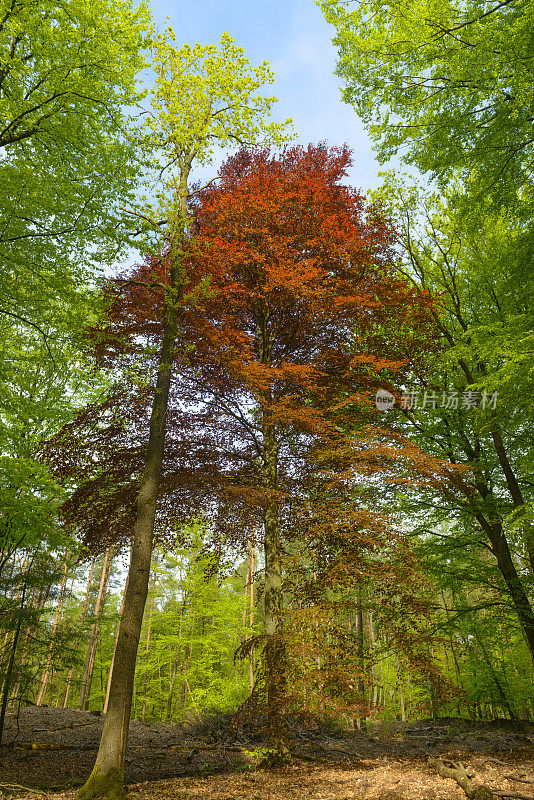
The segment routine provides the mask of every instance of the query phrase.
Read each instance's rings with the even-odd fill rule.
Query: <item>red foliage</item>
[[[241,151],[222,166],[219,183],[193,193],[190,210],[195,221],[181,306],[181,332],[176,351],[177,365],[168,422],[168,435],[158,511],[160,536],[168,529],[169,520],[200,513],[210,519],[212,530],[228,544],[239,545],[262,526],[265,509],[275,501],[283,538],[301,541],[300,566],[294,562],[297,590],[312,603],[328,585],[347,589],[372,578],[380,582],[383,597],[416,595],[406,560],[394,558],[395,542],[404,547],[391,522],[371,509],[377,476],[394,486],[406,478],[455,483],[457,477],[378,424],[373,395],[379,387],[392,389],[416,365],[421,348],[428,347],[431,329],[430,300],[399,277],[395,269],[394,235],[386,219],[355,190],[342,184],[351,160],[349,149],[321,146],[293,147],[274,157],[268,150]],[[108,416],[87,429],[87,414],[78,426],[85,430],[86,453],[85,479],[65,510],[89,543],[130,536],[130,516],[147,428],[147,408],[142,391],[130,390],[122,390],[123,400],[106,404]],[[159,341],[168,268],[163,256],[108,284],[111,324],[103,337],[94,337],[101,364],[154,364],[146,347]],[[265,485],[264,425],[271,425],[277,442],[277,485]],[[304,572],[312,557],[315,565],[315,590]],[[75,429],[54,444],[59,454]],[[96,513],[91,513],[91,497],[95,498]]]

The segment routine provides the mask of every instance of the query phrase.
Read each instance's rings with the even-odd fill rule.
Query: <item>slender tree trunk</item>
[[[255,551],[253,539],[249,539],[249,553],[250,575],[250,593],[249,616],[249,626],[250,636],[253,636],[254,630],[254,573]],[[251,692],[254,687],[254,652],[251,648],[249,656],[249,680]]]
[[[369,647],[370,652],[372,677],[373,686],[372,689],[372,701],[371,698],[371,692],[369,692],[370,703],[372,707],[376,707],[378,700],[378,675],[376,663],[376,646],[374,632],[374,623],[371,610],[368,610],[368,617]]]
[[[116,634],[115,638],[114,647],[107,683],[105,701],[103,711],[106,715],[108,706],[112,672],[114,663],[121,620],[123,615],[124,603],[128,581],[128,577],[127,576],[120,608]]]
[[[67,551],[65,555],[65,562],[58,603],[53,626],[47,661],[38,696],[35,704],[39,706],[43,703],[46,693],[50,676],[50,672],[54,647],[54,641],[60,617],[64,591],[67,579],[69,552]]]
[[[18,602],[23,590],[26,586],[27,580],[26,573],[29,557],[27,554],[20,568],[20,574],[24,576],[24,582],[17,586],[16,592],[11,591],[11,599],[14,604]],[[5,657],[9,661],[11,657],[10,641],[13,633],[8,629],[5,634],[0,657],[0,665],[3,665]],[[9,574],[6,578],[11,579],[14,572],[16,559],[20,562],[20,558],[16,557],[13,557]],[[5,677],[0,684],[0,693],[2,693],[5,683]]]
[[[94,615],[94,621],[91,628],[89,645],[85,662],[79,701],[78,708],[87,710],[91,688],[95,660],[100,626],[100,622],[105,602],[107,587],[111,570],[112,554],[108,546],[105,552],[98,592],[95,604]]]
[[[152,594],[150,602],[149,614],[146,637],[145,644],[145,671],[143,677],[143,696],[142,705],[141,720],[144,724],[146,720],[146,709],[147,687],[147,674],[148,658],[150,641],[154,601],[155,579],[155,568],[152,583]]]
[[[507,696],[503,686],[497,675],[487,651],[479,634],[475,627],[473,630],[475,638],[482,654],[483,658],[487,665],[498,693],[502,701],[504,708],[507,710],[511,720],[517,722],[518,718],[517,714]]]
[[[87,799],[102,795],[112,800],[125,797],[124,782],[124,766],[132,701],[137,653],[149,581],[157,498],[163,462],[166,430],[166,419],[178,328],[178,311],[177,306],[182,279],[183,248],[187,210],[187,189],[188,169],[182,172],[180,184],[178,232],[170,254],[171,271],[169,288],[166,293],[163,333],[144,469],[137,500],[137,513],[124,606],[111,679],[108,708],[95,765],[87,782],[78,792],[78,796]]]
[[[244,591],[244,601],[242,622],[242,626],[241,645],[245,641],[247,634],[247,608],[248,604],[249,592],[250,570],[250,561],[249,554],[247,548],[247,564],[245,584]]]
[[[19,693],[22,675],[22,669],[26,663],[31,646],[32,635],[38,623],[34,623],[32,626],[26,629],[18,673],[19,673],[11,693],[12,698],[17,698]],[[38,613],[39,617],[43,611],[46,604],[51,587],[48,585],[39,589],[39,593],[34,607]],[[26,607],[33,606],[33,601],[36,593],[32,593]]]
[[[96,558],[93,558],[91,564],[84,602],[80,619],[82,625],[85,621],[90,591]],[[64,709],[68,707],[68,700],[71,687],[72,675],[75,668],[70,667],[68,671],[65,686],[64,694],[62,699],[61,706]]]
[[[362,591],[361,588],[358,593],[357,622],[357,629],[356,633],[357,649],[359,671],[358,680],[358,692],[361,698],[365,698],[365,683],[363,678],[365,671],[365,652],[364,631]],[[365,712],[357,717],[357,727],[364,732],[366,731],[366,717]]]
[[[264,598],[266,643],[265,652],[268,712],[268,731],[269,743],[277,752],[276,760],[285,761],[290,757],[287,742],[287,725],[284,713],[284,701],[286,690],[285,646],[281,635],[282,585],[281,548],[279,525],[278,502],[275,494],[278,488],[278,454],[274,423],[268,419],[268,413],[264,411],[263,437],[264,449],[264,467],[263,471],[264,487],[270,494],[264,516],[265,591]]]
[[[6,710],[9,697],[9,693],[12,673],[14,664],[16,650],[20,633],[22,622],[27,585],[27,576],[23,586],[22,592],[17,623],[13,639],[9,661],[6,672],[3,691],[2,700],[0,711],[0,744],[1,746],[3,733]]]
[[[176,649],[176,653],[172,671],[167,700],[166,719],[167,723],[172,718],[172,709],[176,679],[178,672],[178,667],[182,645],[181,641],[182,637],[183,619],[185,608],[185,601],[184,599],[181,606],[178,638],[178,643]]]
[[[398,657],[399,656],[395,655],[395,662],[397,677],[397,683],[399,696],[401,716],[402,722],[406,721],[406,716],[405,703],[402,682],[402,674]]]

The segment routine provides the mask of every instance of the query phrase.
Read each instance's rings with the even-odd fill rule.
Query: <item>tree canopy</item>
[[[341,0],[319,0],[326,19],[336,27],[335,43],[339,54],[337,72],[344,81],[343,97],[363,119],[376,143],[380,159],[385,160],[400,151],[406,162],[445,181],[456,170],[467,178],[474,170],[482,176],[484,188],[510,199],[532,181],[533,128],[532,61],[534,55],[532,37],[532,5],[525,0],[506,0],[499,2],[480,0],[459,4],[452,2],[359,2],[354,5]]]

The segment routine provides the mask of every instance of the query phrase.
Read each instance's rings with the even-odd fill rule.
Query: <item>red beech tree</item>
[[[265,562],[264,676],[271,745],[282,759],[287,755],[283,707],[287,707],[287,638],[283,634],[283,570],[284,542],[323,555],[317,583],[326,586],[329,580],[353,588],[342,560],[361,573],[375,560],[374,575],[386,574],[378,556],[381,547],[392,542],[391,522],[361,508],[357,471],[371,479],[384,469],[397,482],[394,450],[378,433],[366,460],[353,436],[356,429],[365,442],[364,426],[376,426],[375,392],[380,386],[391,388],[413,364],[429,330],[428,299],[408,286],[394,270],[393,234],[385,218],[357,191],[342,184],[352,159],[348,148],[292,147],[277,156],[267,150],[241,151],[222,166],[218,183],[193,194],[189,204],[195,223],[179,311],[180,345],[176,352],[176,375],[171,390],[157,517],[161,532],[167,520],[201,510],[211,520],[213,533],[228,544],[246,544],[252,530],[263,537]],[[71,499],[67,510],[89,540],[98,540],[102,518],[115,537],[130,535],[131,520],[120,510],[128,507],[138,481],[147,411],[141,390],[121,389],[123,401],[107,401],[107,417],[88,409],[85,422],[88,452],[98,445],[105,457],[86,459],[86,481]],[[167,260],[164,256],[139,267],[107,288],[111,295],[110,326],[98,348],[102,362],[142,362],[151,369],[151,356],[140,346],[157,340],[164,310],[159,286],[169,281]],[[436,462],[431,464],[418,454],[414,458],[429,480],[448,479]],[[78,513],[91,507],[91,497],[99,498],[100,514]],[[384,581],[384,594],[392,597],[394,580]],[[75,427],[63,437],[80,445]]]
[[[285,748],[283,707],[287,705],[285,640],[282,631],[283,581],[282,569],[283,541],[302,532],[297,520],[310,501],[309,479],[316,467],[312,454],[326,451],[335,466],[346,442],[345,409],[350,407],[365,420],[377,414],[368,400],[378,387],[413,360],[413,349],[427,323],[427,301],[395,275],[391,231],[385,219],[356,191],[342,184],[350,159],[349,149],[321,146],[289,149],[275,157],[268,150],[242,151],[225,163],[218,184],[195,194],[192,208],[196,221],[196,235],[189,266],[189,300],[184,298],[183,340],[191,344],[189,356],[180,369],[180,408],[175,411],[194,429],[197,445],[205,452],[219,483],[218,526],[232,535],[228,522],[239,524],[235,512],[263,531],[265,570],[265,675],[270,743],[283,755]]]

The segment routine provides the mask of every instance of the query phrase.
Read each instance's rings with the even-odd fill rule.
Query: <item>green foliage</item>
[[[152,65],[155,75],[155,86],[152,92],[151,109],[147,119],[138,129],[139,138],[154,176],[150,199],[145,197],[140,204],[134,204],[131,211],[144,227],[147,246],[156,233],[155,246],[159,253],[162,237],[166,246],[176,242],[177,233],[186,222],[184,218],[189,175],[193,164],[210,164],[216,151],[241,145],[281,144],[289,139],[288,128],[290,120],[280,123],[267,121],[276,98],[272,96],[264,97],[260,92],[263,87],[274,82],[274,76],[266,61],[253,68],[241,48],[236,46],[228,33],[222,35],[219,45],[186,44],[179,49],[174,47],[175,35],[171,27],[155,38],[152,48]]]
[[[530,248],[530,233],[518,211],[495,206],[489,199],[472,202],[473,185],[466,188],[457,182],[440,195],[420,188],[410,180],[388,172],[376,199],[386,205],[397,226],[403,272],[435,298],[436,353],[413,374],[409,388],[418,391],[417,406],[394,412],[396,424],[429,453],[465,470],[455,486],[405,487],[399,508],[404,525],[416,543],[426,574],[439,593],[432,622],[434,631],[449,638],[437,659],[463,691],[473,713],[483,713],[525,713],[532,701],[530,689],[522,685],[515,664],[524,663],[528,677],[532,674],[518,616],[514,587],[521,587],[530,598],[533,579],[531,506],[533,497],[530,478],[534,456],[532,433],[533,408],[531,390],[534,319],[531,309],[532,280],[528,280],[524,259]],[[496,391],[496,403],[481,403]],[[475,401],[471,406],[465,400],[470,392]]]
[[[29,544],[49,539],[49,547],[56,546],[60,533],[55,516],[63,494],[40,461],[39,445],[56,432],[100,385],[91,375],[81,341],[83,329],[97,322],[100,312],[93,289],[96,272],[126,244],[118,222],[121,203],[129,197],[139,178],[141,169],[125,109],[142,99],[136,80],[145,62],[141,50],[148,44],[149,14],[143,2],[136,10],[130,2],[68,0],[64,3],[46,0],[42,3],[0,2],[0,188],[0,334],[4,345],[0,359],[0,451],[3,455],[0,531],[2,549],[23,540]]]
[[[318,0],[327,20],[335,26],[339,57],[337,71],[345,82],[344,99],[353,105],[366,124],[377,144],[380,158],[386,160],[402,148],[403,158],[423,171],[445,178],[458,169],[467,177],[475,168],[485,187],[498,188],[503,197],[511,198],[532,179],[534,97],[530,69],[533,52],[533,6],[526,0],[493,3],[486,0],[469,0],[461,4],[434,0],[410,0],[406,2],[371,0],[354,4],[341,0]]]
[[[3,152],[0,174],[3,225],[0,256],[11,272],[2,279],[22,277],[24,282],[14,281],[14,287],[23,292],[41,282],[43,288],[61,277],[57,256],[68,259],[75,255],[81,267],[82,256],[97,261],[102,252],[94,246],[117,241],[113,228],[113,214],[121,198],[132,188],[139,169],[129,134],[124,108],[135,104],[142,97],[137,86],[138,75],[145,63],[140,49],[147,45],[149,14],[143,2],[136,10],[128,0],[97,0],[89,5],[81,0],[46,0],[38,5],[4,0],[1,4],[0,50],[2,55],[0,78],[0,146]]]
[[[200,717],[207,713],[235,709],[248,693],[248,672],[234,662],[234,653],[243,637],[244,587],[242,578],[232,569],[224,574],[217,555],[208,553],[204,548],[205,531],[200,527],[192,527],[187,545],[173,552],[155,553],[153,561],[153,576],[141,636],[135,683],[134,705],[136,717],[142,716],[144,706],[147,719],[185,720]],[[150,644],[146,650],[147,635]]]

